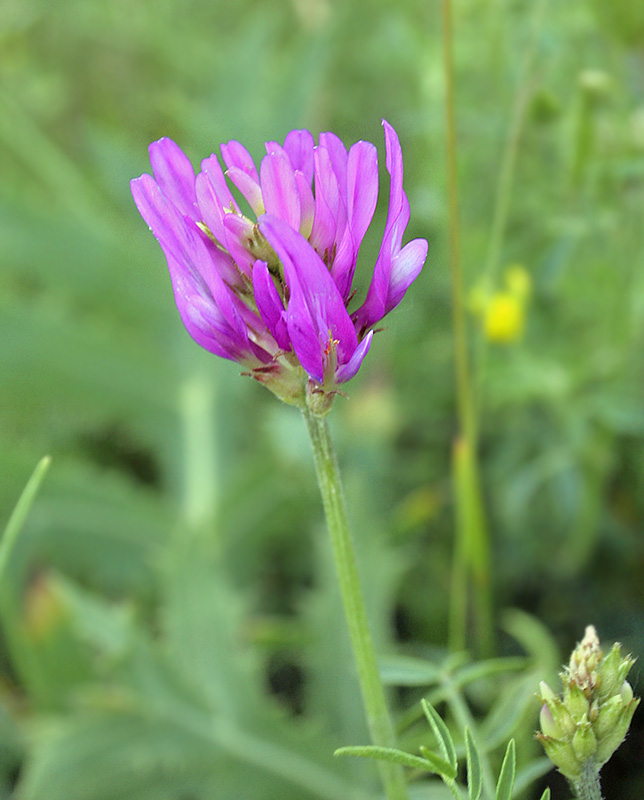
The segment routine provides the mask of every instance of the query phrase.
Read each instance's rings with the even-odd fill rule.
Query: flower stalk
[[[451,0],[443,0],[442,9],[443,35],[443,59],[447,132],[447,154],[449,213],[450,266],[452,285],[452,323],[454,342],[456,393],[460,434],[454,448],[454,490],[457,508],[456,537],[450,604],[452,610],[449,635],[450,647],[453,651],[464,649],[468,624],[468,605],[477,609],[475,625],[478,648],[481,654],[488,655],[494,650],[490,569],[490,546],[478,465],[478,433],[469,355],[460,245],[457,146],[455,115],[455,94],[452,11]]]
[[[327,420],[315,414],[306,406],[302,411],[306,421],[312,445],[317,477],[326,517],[336,572],[357,670],[367,722],[373,744],[384,747],[395,747],[395,734],[378,669],[375,651],[368,624],[365,605],[360,584],[354,547],[349,529],[342,485]],[[407,789],[402,769],[399,765],[381,762],[379,766],[382,780],[389,800],[407,800]]]
[[[574,787],[577,796],[579,800],[603,800],[600,784],[599,771],[592,761],[587,761],[584,767],[580,781]]]

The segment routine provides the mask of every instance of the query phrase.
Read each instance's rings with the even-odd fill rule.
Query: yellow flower
[[[491,297],[484,314],[483,324],[485,336],[489,341],[499,343],[510,343],[517,340],[522,336],[525,324],[525,309],[522,300],[513,293],[507,291],[494,293]]]

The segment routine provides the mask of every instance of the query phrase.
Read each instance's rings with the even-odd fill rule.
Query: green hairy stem
[[[337,463],[326,419],[314,415],[307,407],[302,410],[308,427],[312,445],[318,482],[323,502],[337,576],[357,670],[367,722],[372,741],[376,746],[395,747],[395,734],[378,669],[374,647],[368,625],[366,611],[359,579],[354,548],[349,529],[343,492]],[[402,769],[398,764],[380,763],[379,767],[382,780],[389,800],[407,800],[407,788]]]
[[[599,772],[592,760],[590,760],[585,763],[580,781],[575,784],[575,791],[579,800],[603,800],[600,784]]]

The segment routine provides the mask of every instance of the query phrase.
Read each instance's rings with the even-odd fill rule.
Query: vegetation
[[[634,656],[643,654],[644,472],[644,10],[629,0],[565,3],[536,0],[458,0],[453,9],[455,154],[458,166],[460,251],[473,437],[464,439],[455,374],[446,93],[442,4],[437,0],[282,0],[186,1],[4,0],[0,13],[0,242],[0,381],[0,522],[8,524],[0,551],[0,798],[31,800],[364,799],[378,796],[377,770],[369,759],[333,757],[336,749],[370,744],[301,416],[190,340],[177,316],[163,255],[132,204],[128,180],[148,170],[147,144],[165,134],[176,140],[196,164],[226,141],[239,138],[259,158],[263,144],[299,127],[377,143],[385,188],[381,117],[394,124],[402,144],[411,215],[407,238],[426,237],[430,245],[426,268],[375,339],[363,367],[335,403],[330,419],[342,472],[367,608],[403,751],[443,761],[449,782],[477,773],[485,797],[506,791],[516,755],[514,797],[538,800],[550,785],[553,800],[569,798],[566,780],[552,771],[536,740],[539,681],[551,683],[587,624]],[[644,792],[639,711],[625,743],[601,772],[605,797],[638,797]],[[356,284],[364,297],[385,221],[381,206],[360,254]],[[410,764],[413,798],[450,798],[448,784]],[[637,665],[628,678],[639,695]]]

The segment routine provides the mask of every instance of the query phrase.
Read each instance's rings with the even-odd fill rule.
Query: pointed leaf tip
[[[495,800],[511,800],[514,783],[516,766],[515,743],[512,738],[507,747],[496,789]]]
[[[21,494],[7,523],[0,544],[0,588],[3,584],[4,577],[15,543],[24,524],[38,492],[51,463],[51,456],[46,455],[38,462]]]
[[[482,790],[482,776],[480,756],[478,748],[469,728],[465,728],[466,757],[467,767],[468,800],[479,800]]]
[[[439,746],[446,760],[456,769],[458,765],[457,760],[455,747],[451,735],[447,726],[433,706],[424,698],[421,702],[422,709],[438,741]]]

